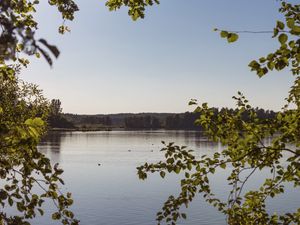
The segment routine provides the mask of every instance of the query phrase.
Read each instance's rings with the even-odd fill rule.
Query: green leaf
[[[239,36],[235,33],[230,33],[227,37],[228,42],[231,43],[232,43],[238,40]]]
[[[6,191],[2,190],[0,190],[0,199],[3,200],[7,199],[8,196]]]
[[[9,197],[8,200],[9,205],[12,206],[14,202],[13,201],[11,197]]]
[[[195,99],[191,99],[188,104],[189,105],[196,105],[197,104],[197,100]]]
[[[164,178],[166,174],[164,173],[166,172],[162,171],[161,170],[160,175],[163,179]]]
[[[273,70],[275,66],[275,63],[270,61],[270,63],[269,61],[267,65],[270,70]]]
[[[41,216],[45,215],[44,214],[44,211],[42,209],[38,208],[38,210]]]
[[[297,33],[297,34],[300,33],[300,26],[293,26],[292,28],[292,32]]]
[[[220,164],[220,167],[223,169],[227,168],[226,167],[226,165],[227,164],[224,163]]]
[[[277,21],[277,28],[280,28],[278,29],[283,30],[285,26],[283,22],[279,21]]]
[[[287,21],[287,26],[291,29],[293,29],[295,22],[295,20],[291,18],[288,18]]]
[[[279,41],[282,45],[286,43],[288,39],[288,36],[285,34],[280,34],[278,38]]]
[[[52,219],[55,220],[59,220],[61,218],[61,214],[57,212],[52,214]]]
[[[229,33],[226,31],[222,31],[221,30],[220,35],[222,38],[227,38],[227,37]]]
[[[274,27],[273,34],[272,38],[273,36],[273,38],[277,36],[279,32],[279,29],[275,28]]]

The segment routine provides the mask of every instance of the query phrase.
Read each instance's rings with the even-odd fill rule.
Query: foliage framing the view
[[[2,180],[2,186],[0,189],[0,202],[1,206],[0,219],[0,224],[30,224],[29,219],[34,218],[37,214],[44,215],[43,205],[46,199],[52,200],[56,208],[56,212],[52,213],[52,219],[59,220],[64,224],[78,224],[78,220],[75,219],[73,213],[69,210],[69,206],[73,203],[70,192],[65,195],[60,191],[59,186],[64,183],[61,177],[63,170],[59,168],[57,164],[52,165],[49,159],[37,150],[37,145],[41,137],[46,131],[46,122],[49,110],[49,104],[43,96],[41,92],[36,85],[26,83],[17,78],[23,66],[27,67],[29,60],[23,57],[34,55],[38,56],[43,55],[47,62],[52,66],[52,60],[49,53],[51,52],[56,58],[59,56],[59,51],[55,46],[51,45],[44,39],[36,39],[37,23],[34,18],[35,8],[39,1],[13,0],[2,0],[0,3],[0,25],[1,29],[0,40],[0,148],[1,152],[0,157],[0,177]],[[56,7],[62,16],[63,20],[72,20],[74,16],[74,12],[78,10],[77,5],[71,0],[49,0],[48,3]],[[64,33],[68,28],[63,25],[59,27],[59,33]],[[17,212],[12,214],[7,212],[13,207]]]
[[[164,220],[173,225],[179,217],[187,217],[179,211],[181,205],[187,205],[194,197],[197,192],[201,192],[207,201],[215,206],[226,215],[229,224],[288,224],[292,222],[299,223],[300,210],[280,215],[267,214],[265,200],[269,197],[273,197],[283,192],[285,183],[289,182],[298,187],[300,174],[299,131],[299,103],[300,83],[299,79],[300,45],[299,35],[300,31],[299,5],[294,5],[283,2],[280,11],[285,15],[286,21],[278,21],[274,30],[274,37],[278,38],[280,46],[275,52],[250,63],[251,70],[256,71],[260,77],[274,69],[281,70],[290,66],[295,78],[295,82],[287,99],[287,103],[275,119],[269,120],[260,120],[243,95],[236,97],[238,109],[235,113],[225,112],[216,116],[206,104],[196,108],[196,112],[201,112],[201,117],[196,121],[205,128],[209,137],[228,147],[220,153],[216,153],[213,157],[204,156],[200,159],[196,159],[191,152],[182,147],[170,143],[161,151],[165,151],[166,161],[155,164],[146,164],[140,167],[138,171],[141,179],[145,179],[148,172],[159,172],[163,178],[167,172],[179,173],[185,169],[185,178],[181,182],[182,191],[178,197],[171,196],[157,217],[159,223]],[[70,195],[64,196],[59,193],[58,183],[63,181],[58,177],[62,171],[56,166],[52,167],[49,160],[42,154],[38,152],[36,146],[45,129],[45,120],[48,108],[47,103],[35,86],[22,83],[17,77],[20,68],[16,64],[27,65],[30,61],[21,57],[22,53],[29,55],[43,56],[51,66],[52,62],[51,53],[57,58],[59,54],[59,50],[44,39],[35,39],[37,23],[34,19],[35,7],[40,1],[12,0],[1,0],[0,5],[0,24],[1,28],[0,43],[0,64],[1,94],[0,106],[1,158],[1,178],[6,181],[7,185],[0,189],[0,196],[1,204],[6,207],[10,205],[17,208],[22,215],[9,216],[3,210],[0,215],[1,222],[9,224],[28,224],[27,219],[34,217],[37,211],[43,214],[41,206],[44,198],[52,198],[57,206],[58,211],[52,215],[52,219],[61,219],[63,223],[78,223],[73,217],[73,213],[67,209],[72,202]],[[233,168],[228,180],[232,188],[228,202],[222,202],[211,193],[209,182],[209,175],[214,173],[219,169],[223,169],[229,165]],[[129,8],[128,13],[134,20],[144,17],[145,7],[160,2],[149,0],[109,0],[106,4],[110,10],[116,10],[125,5]],[[267,179],[260,189],[243,193],[243,188],[248,179],[258,170],[269,169],[272,175],[270,179]],[[49,4],[57,7],[64,20],[72,20],[79,7],[71,0],[48,0]],[[235,42],[238,38],[237,32],[222,31],[221,36],[229,42]],[[44,193],[39,195],[32,192],[33,185],[40,185]],[[265,145],[263,139],[270,136],[274,137],[271,145]],[[68,27],[63,25],[59,27],[60,34],[69,31]],[[288,153],[286,165],[281,163],[284,153]],[[242,181],[240,175],[249,170],[246,178]],[[289,105],[293,105],[294,109],[289,109]],[[287,144],[294,146],[290,149]],[[243,119],[246,114],[248,119]]]
[[[195,121],[204,128],[207,136],[214,141],[219,141],[225,149],[210,156],[203,155],[199,160],[194,156],[192,150],[187,150],[185,146],[181,147],[172,143],[166,144],[162,150],[165,154],[165,160],[157,163],[147,164],[138,167],[138,174],[140,179],[146,179],[148,173],[158,172],[163,179],[167,173],[182,173],[186,176],[181,181],[181,190],[178,196],[170,196],[157,216],[158,225],[164,222],[174,225],[179,218],[186,218],[186,214],[181,212],[181,206],[188,206],[199,192],[206,201],[215,207],[226,216],[227,224],[244,224],[251,225],[257,224],[261,225],[268,224],[300,224],[300,208],[293,211],[280,214],[269,212],[267,208],[266,200],[284,193],[286,184],[293,185],[295,189],[300,187],[300,79],[299,75],[300,69],[300,5],[295,5],[282,1],[279,11],[284,14],[285,21],[277,21],[273,33],[273,38],[277,39],[280,45],[276,51],[251,62],[248,66],[260,77],[275,69],[279,71],[290,67],[295,80],[286,99],[286,103],[274,119],[259,119],[253,107],[248,104],[248,100],[239,92],[237,97],[233,97],[237,102],[237,110],[233,112],[228,110],[216,115],[213,108],[209,108],[206,103],[196,107],[195,111],[201,114],[200,118]],[[210,177],[224,168],[231,171],[227,179],[231,190],[227,200],[221,200],[213,192],[210,185]],[[244,187],[255,174],[263,170],[270,173],[258,189],[245,191]],[[226,38],[229,43],[237,41],[239,32],[220,31],[221,38]],[[272,143],[266,144],[264,140],[272,137]],[[198,104],[195,100],[191,100],[190,105]]]

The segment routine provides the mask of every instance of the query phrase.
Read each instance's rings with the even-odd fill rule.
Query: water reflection
[[[156,224],[155,219],[156,212],[160,210],[163,203],[171,194],[176,195],[179,189],[179,177],[175,175],[169,175],[163,180],[157,175],[150,176],[148,180],[142,182],[137,178],[136,167],[146,162],[156,162],[163,159],[164,155],[160,150],[163,146],[160,141],[173,142],[179,145],[184,145],[191,149],[195,150],[195,155],[210,154],[222,150],[221,144],[209,141],[201,132],[187,131],[168,131],[160,130],[158,131],[110,131],[88,132],[51,132],[45,136],[40,144],[39,149],[44,153],[54,162],[59,162],[64,171],[64,179],[66,183],[65,190],[72,192],[75,200],[73,210],[81,221],[81,225],[115,225],[119,224],[126,225],[145,225]],[[225,218],[212,207],[205,202],[199,196],[192,204],[188,211],[188,220],[178,223],[189,225],[219,225],[225,224]],[[272,210],[279,211],[293,209],[299,207],[299,192],[289,188],[284,196],[269,205]],[[223,170],[215,174],[211,182],[215,194],[225,200],[228,196],[229,189],[227,182],[228,170]],[[257,186],[266,175],[266,171],[259,171],[258,175],[249,183],[250,188]],[[54,223],[48,217],[42,217],[33,224],[49,225]],[[271,139],[266,139],[265,144],[271,143]]]
[[[161,141],[174,142],[179,145],[184,145],[194,150],[197,155],[216,151],[219,143],[213,143],[209,141],[198,132],[190,131],[168,131],[160,130],[158,131],[119,131],[79,132],[51,132],[42,139],[39,149],[43,152],[54,162],[59,162],[64,171],[64,177],[67,191],[72,192],[75,199],[74,211],[84,225],[114,225],[118,224],[129,225],[145,225],[156,224],[155,215],[169,195],[177,193],[179,177],[171,175],[162,181],[159,176],[154,176],[143,182],[139,180],[136,174],[136,167],[146,162],[156,162],[165,158],[160,150],[163,146]],[[207,224],[221,224],[225,221],[222,215],[215,216],[216,210],[199,200],[190,212],[190,219],[182,223],[192,225]],[[51,225],[51,220],[42,218],[35,223]]]
[[[51,131],[43,138],[40,144],[39,149],[54,160],[59,160],[58,155],[65,153],[72,152],[85,151],[86,153],[91,151],[95,152],[122,152],[125,150],[131,152],[144,152],[151,151],[149,152],[159,151],[163,146],[162,141],[167,142],[174,142],[178,145],[183,145],[198,152],[217,151],[221,150],[221,145],[218,143],[209,141],[200,131],[170,131],[160,130],[158,131],[108,131],[86,132],[65,132]],[[87,148],[86,149],[78,148],[79,143]],[[61,146],[65,144],[65,147]]]
[[[45,154],[52,160],[56,162],[60,162],[60,157],[61,145],[63,141],[62,138],[62,133],[58,132],[48,132],[42,139],[38,147],[41,152]]]

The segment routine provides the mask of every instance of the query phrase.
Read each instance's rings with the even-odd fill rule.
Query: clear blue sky
[[[50,99],[59,98],[62,102],[64,112],[92,114],[101,113],[136,112],[181,112],[194,109],[186,105],[191,98],[195,98],[202,102],[208,102],[210,106],[221,106],[233,107],[236,103],[230,98],[241,90],[254,106],[278,110],[283,104],[289,88],[292,84],[292,76],[288,70],[280,73],[273,72],[260,80],[247,66],[250,61],[266,54],[274,49],[278,45],[269,34],[252,35],[248,34],[241,35],[238,42],[229,45],[212,29],[216,27],[231,30],[271,30],[276,20],[282,16],[278,13],[279,2],[275,0],[212,0],[208,1],[198,0],[161,0],[161,4],[147,9],[145,19],[134,22],[129,18],[125,9],[115,12],[111,12],[104,6],[105,2],[97,0],[77,0],[80,9],[73,22],[68,23],[72,30],[69,34],[62,36],[57,33],[57,27],[61,24],[61,20],[55,10],[44,3],[40,8],[38,18],[40,22],[38,35],[47,39],[49,43],[57,45],[61,51],[60,58],[56,60],[52,69],[44,60],[33,60],[28,70],[24,70],[21,77],[25,80],[38,84],[44,91],[45,96]]]

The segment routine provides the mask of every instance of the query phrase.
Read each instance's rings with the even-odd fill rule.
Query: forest
[[[55,129],[57,128],[75,130],[100,130],[123,129],[127,129],[131,130],[147,129],[186,130],[204,130],[198,123],[194,122],[201,116],[199,112],[169,113],[130,113],[108,114],[85,115],[66,113],[62,113],[61,103],[59,99],[53,99],[51,102],[51,107],[50,115],[48,119],[49,128]],[[265,121],[269,119],[274,119],[277,113],[272,110],[267,110],[256,107],[255,112],[261,121]],[[213,108],[215,116],[224,112],[227,111],[233,115],[238,111],[236,109],[220,108]],[[248,120],[246,111],[242,116],[244,120]]]

